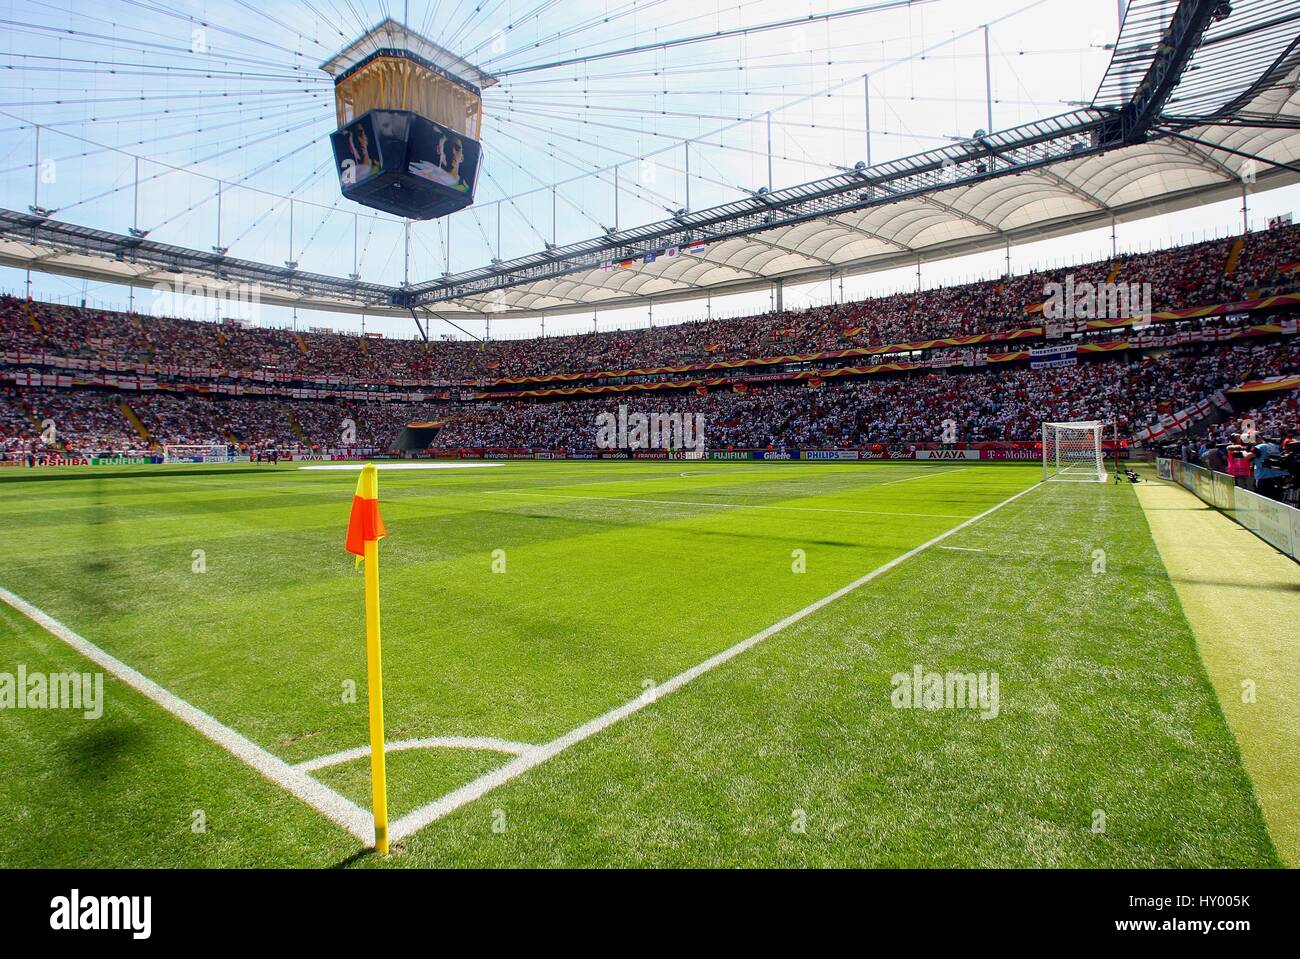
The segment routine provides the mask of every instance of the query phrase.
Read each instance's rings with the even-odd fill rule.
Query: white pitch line
[[[985,511],[968,519],[772,625],[724,650],[657,686],[653,687],[637,698],[569,731],[553,740],[519,756],[502,766],[424,806],[401,817],[390,825],[390,835],[395,841],[404,838],[553,758],[560,753],[606,729],[769,638],[896,567],[911,558],[963,530],[1042,485],[1041,481],[1007,498]]]
[[[367,845],[373,844],[374,834],[371,814],[340,794],[283,761],[190,703],[170,692],[78,634],[65,625],[6,589],[0,588],[0,600],[31,620],[78,652],[259,772],[264,776],[319,812]]]
[[[451,736],[410,739],[386,743],[384,752],[389,753],[415,749],[452,748],[500,752],[512,755],[522,755],[538,747],[532,744],[487,737],[467,737]],[[370,747],[366,745],[296,763],[294,768],[303,772],[310,772],[347,762],[369,757],[371,753]]]
[[[974,548],[950,546],[942,546],[939,548],[945,550],[958,551],[981,552],[986,551],[982,548]]]

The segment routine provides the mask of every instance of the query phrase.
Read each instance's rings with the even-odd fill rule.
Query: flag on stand
[[[388,535],[379,509],[376,466],[368,462],[361,470],[353,500],[345,542],[345,550],[364,560],[366,641],[371,759],[372,807],[375,825],[375,849],[382,856],[389,852],[384,739],[378,561],[378,540]]]

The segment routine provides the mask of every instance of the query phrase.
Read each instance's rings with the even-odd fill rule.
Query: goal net
[[[1045,423],[1042,428],[1043,479],[1083,482],[1107,482],[1107,475],[1104,463],[1102,444],[1104,425],[1098,421]]]
[[[226,444],[195,444],[191,445],[164,445],[163,450],[164,463],[227,463],[232,461],[229,448]]]

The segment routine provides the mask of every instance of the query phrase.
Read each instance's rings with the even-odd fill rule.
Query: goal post
[[[163,446],[163,462],[168,464],[179,463],[230,463],[232,459],[229,446],[225,444],[174,444]]]
[[[1103,448],[1103,435],[1106,425],[1099,421],[1081,421],[1077,422],[1044,422],[1042,432],[1043,479],[1080,482],[1107,482]]]

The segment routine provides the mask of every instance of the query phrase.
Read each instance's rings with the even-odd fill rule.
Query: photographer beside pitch
[[[1300,497],[1300,439],[1292,437],[1268,437],[1253,446],[1248,455],[1252,464],[1256,489],[1259,494],[1275,500],[1295,505]]]
[[[1255,492],[1267,498],[1296,505],[1300,497],[1300,438],[1285,430],[1278,434],[1262,437],[1233,433],[1228,443],[1217,443],[1207,436],[1196,445],[1185,442],[1175,449],[1165,448],[1166,454],[1183,456],[1184,461],[1196,463],[1214,472],[1230,475],[1237,487]]]
[[[1217,445],[1209,444],[1203,451],[1199,458],[1202,465],[1214,472],[1227,473],[1227,458],[1223,448]]]
[[[1251,491],[1253,487],[1251,461],[1249,454],[1249,447],[1244,444],[1241,434],[1233,433],[1225,451],[1227,462],[1227,474],[1233,477],[1235,485],[1239,488]]]
[[[1246,457],[1251,464],[1256,492],[1271,499],[1281,500],[1284,486],[1283,482],[1290,474],[1278,465],[1278,460],[1283,456],[1283,447],[1272,438],[1265,438],[1248,450]]]

